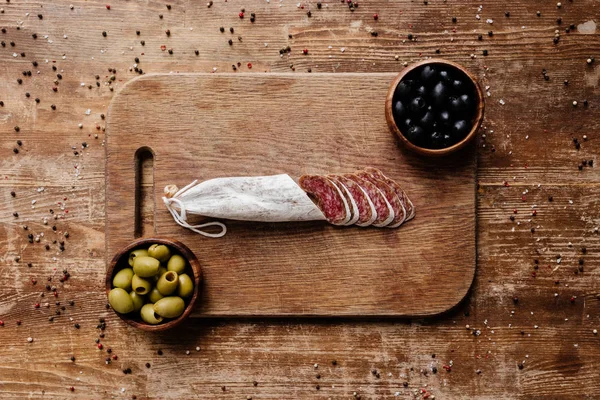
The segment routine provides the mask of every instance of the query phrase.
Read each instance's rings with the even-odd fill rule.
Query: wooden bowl
[[[400,72],[390,85],[387,95],[385,105],[385,113],[387,122],[390,130],[398,136],[405,147],[413,151],[422,155],[435,157],[442,156],[455,152],[464,147],[469,142],[475,138],[478,130],[482,124],[484,113],[484,97],[481,89],[474,76],[466,69],[457,63],[439,58],[433,58],[427,60],[421,61],[411,65]],[[441,149],[430,149],[418,146],[410,142],[404,135],[396,124],[393,115],[393,97],[397,86],[406,75],[415,69],[425,65],[445,65],[462,72],[472,81],[476,89],[477,103],[477,109],[473,120],[473,125],[471,131],[459,142],[449,147]]]
[[[156,332],[170,329],[182,323],[191,313],[199,294],[199,288],[201,280],[201,269],[200,264],[197,258],[190,249],[179,241],[167,238],[155,237],[157,238],[144,238],[136,240],[118,252],[110,262],[106,275],[106,291],[107,297],[112,287],[112,283],[113,275],[123,267],[129,267],[128,260],[130,251],[140,248],[147,248],[153,244],[163,244],[168,246],[185,258],[188,262],[187,272],[193,272],[194,291],[192,297],[187,301],[187,305],[182,315],[175,319],[156,325],[151,325],[144,322],[135,314],[135,317],[115,312],[122,320],[132,326],[148,332]]]

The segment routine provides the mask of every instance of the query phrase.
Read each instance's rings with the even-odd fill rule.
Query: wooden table
[[[81,0],[32,2],[13,0],[2,4],[0,46],[0,145],[0,349],[0,399],[127,399],[188,399],[192,398],[257,399],[374,399],[403,398],[486,399],[597,398],[600,386],[597,358],[600,354],[600,291],[599,283],[600,225],[599,121],[600,37],[595,31],[600,4],[592,0],[563,1],[561,7],[549,1],[483,2],[362,1],[354,11],[340,2],[260,1],[199,2],[172,0],[170,10],[163,1],[116,1],[111,4]],[[126,82],[139,74],[132,70],[138,56],[143,73],[170,72],[262,73],[266,71],[327,72],[390,72],[439,52],[439,56],[464,64],[490,89],[479,146],[478,271],[469,299],[446,315],[424,320],[246,320],[194,319],[178,332],[148,335],[130,328],[104,306],[104,118],[110,99]],[[103,333],[101,351],[94,341]],[[60,283],[65,269],[71,278]],[[556,29],[561,39],[553,44]]]

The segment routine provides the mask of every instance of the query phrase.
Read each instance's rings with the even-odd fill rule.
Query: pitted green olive
[[[157,274],[160,266],[160,262],[156,259],[152,257],[146,256],[139,256],[134,259],[133,272],[140,277],[144,278],[148,278],[153,276]]]
[[[129,294],[132,300],[134,306],[134,310],[132,311],[139,312],[145,302],[145,300],[144,296],[139,294],[132,290]]]
[[[142,278],[137,275],[134,275],[132,279],[132,289],[137,293],[140,295],[144,295],[150,292],[152,285],[150,281],[146,279]]]
[[[155,303],[164,297],[155,286],[150,292],[148,295],[148,298],[151,303]]]
[[[145,249],[138,249],[131,252],[130,251],[128,262],[130,266],[133,266],[134,260],[136,257],[141,256],[148,256],[148,251]]]
[[[163,274],[167,272],[167,268],[160,265],[158,273],[153,277],[153,278],[154,283],[156,283]]]
[[[113,309],[117,312],[122,314],[126,314],[134,310],[134,305],[132,300],[128,292],[121,288],[113,288],[109,293],[108,297],[109,303]]]
[[[162,317],[167,318],[176,318],[183,314],[185,308],[185,304],[183,300],[179,297],[175,296],[168,296],[170,297],[165,297],[160,300],[153,305],[154,312]]]
[[[185,258],[179,255],[175,254],[175,255],[171,256],[167,264],[167,268],[169,271],[173,271],[177,273],[178,275],[184,273],[186,265],[186,261]]]
[[[162,295],[167,296],[171,294],[177,290],[178,282],[178,274],[172,271],[168,271],[161,276],[156,284],[156,287]]]
[[[141,308],[140,313],[140,315],[143,321],[149,324],[154,325],[161,323],[164,319],[160,315],[156,314],[153,308],[153,304],[148,303],[150,304],[146,304]]]
[[[114,287],[121,288],[127,291],[131,289],[132,282],[132,278],[134,274],[132,268],[124,268],[116,273],[113,278],[113,283],[112,281]]]
[[[166,245],[154,244],[149,247],[148,251],[148,255],[155,258],[161,262],[167,262],[171,256],[171,254],[170,250]]]
[[[177,294],[179,297],[186,298],[190,297],[194,291],[194,284],[191,278],[186,274],[182,274],[178,276],[179,284],[177,290]]]

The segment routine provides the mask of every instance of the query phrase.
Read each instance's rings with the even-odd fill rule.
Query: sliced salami
[[[337,186],[337,187],[341,189],[348,204],[350,209],[350,220],[343,225],[353,225],[359,220],[360,214],[357,203],[353,197],[349,189],[344,182],[342,177],[335,175],[328,175],[328,178],[334,182]]]
[[[341,175],[336,175],[336,179],[342,183],[349,191],[356,204],[357,204],[359,217],[355,224],[362,227],[371,225],[377,219],[377,212],[375,206],[364,189],[359,184],[345,176]]]
[[[342,199],[346,212],[346,216],[344,220],[339,225],[352,225],[349,223],[353,218],[351,202],[347,193],[344,187],[333,179],[327,175],[327,179],[329,179],[337,189]]]
[[[394,210],[381,191],[377,187],[377,186],[367,180],[360,177],[355,174],[345,174],[344,176],[352,180],[362,187],[374,205],[376,210],[377,216],[372,225],[378,227],[386,226],[394,220]]]
[[[314,175],[305,175],[299,178],[299,185],[313,200],[326,217],[327,221],[335,225],[342,225],[348,221],[349,209],[345,199],[339,188],[330,180],[324,176]]]
[[[384,181],[365,171],[357,171],[356,175],[374,184],[383,194],[394,210],[394,218],[390,224],[386,226],[390,228],[395,228],[401,225],[405,220],[407,213],[399,197],[393,188]]]
[[[399,184],[382,173],[379,169],[372,167],[368,167],[363,170],[367,172],[376,178],[381,180],[388,184],[396,193],[400,199],[406,211],[406,216],[405,221],[412,219],[416,213],[415,208],[413,204]]]

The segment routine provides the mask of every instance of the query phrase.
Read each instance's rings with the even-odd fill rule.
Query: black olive
[[[451,97],[449,102],[450,110],[453,112],[459,113],[462,112],[463,108],[463,104],[460,99],[461,98],[455,97]]]
[[[449,126],[450,122],[450,115],[448,111],[441,111],[438,115],[437,121],[438,121],[441,126]]]
[[[426,103],[424,99],[422,97],[418,96],[413,99],[412,100],[409,105],[410,110],[414,112],[420,112],[426,108]]]
[[[464,120],[458,120],[460,121],[456,121],[452,127],[452,135],[457,139],[461,139],[465,137],[469,131],[469,127],[468,123]]]
[[[439,77],[440,77],[442,81],[449,81],[451,80],[451,76],[449,72],[446,70],[441,70],[439,73]]]
[[[447,91],[448,93],[446,86],[443,82],[439,81],[433,88],[432,91],[431,96],[435,104],[438,106],[442,105],[446,100],[447,98]]]
[[[452,89],[456,91],[457,92],[462,90],[465,86],[462,80],[453,80],[452,83]]]
[[[402,102],[401,101],[397,101],[394,105],[394,109],[393,111],[394,117],[396,120],[400,120],[403,115],[405,114],[406,110],[406,109]]]
[[[436,131],[431,134],[429,140],[432,148],[437,149],[444,147],[443,140],[443,135],[439,132]]]
[[[466,94],[464,94],[460,96],[460,99],[463,104],[464,110],[469,111],[471,111],[473,106],[473,102],[470,96]]]
[[[412,85],[412,81],[401,81],[397,86],[395,92],[395,98],[399,100],[399,99],[403,99],[407,97],[409,95]]]
[[[427,90],[425,86],[422,85],[418,87],[417,86],[416,93],[419,96],[425,96],[427,94]]]
[[[433,126],[434,122],[434,113],[431,111],[427,111],[424,115],[419,121],[420,125],[427,129],[431,128]]]
[[[407,131],[407,137],[410,142],[417,145],[421,145],[423,142],[424,131],[423,130],[420,126],[416,125],[415,126],[411,126]]]
[[[413,124],[412,120],[409,118],[405,118],[407,119],[401,120],[400,127],[405,130],[406,130],[412,126]]]
[[[445,147],[449,147],[456,143],[456,140],[453,140],[451,136],[448,134],[444,134],[442,140],[442,146]]]
[[[429,65],[425,65],[421,71],[421,78],[423,82],[427,83],[431,81],[434,77],[436,73],[435,69],[431,66]]]

